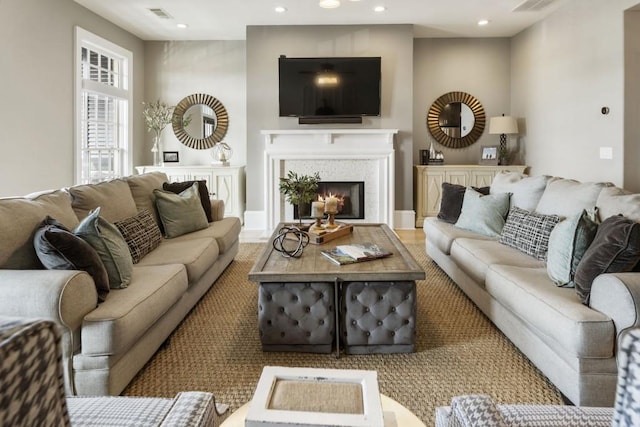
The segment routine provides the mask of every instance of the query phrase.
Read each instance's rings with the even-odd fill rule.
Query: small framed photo
[[[498,146],[482,146],[480,164],[487,165],[498,165]]]
[[[166,163],[175,163],[179,162],[179,153],[176,151],[163,151],[163,161]]]

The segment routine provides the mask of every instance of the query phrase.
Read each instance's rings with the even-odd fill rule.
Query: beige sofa
[[[612,406],[614,402],[617,370],[615,357],[618,340],[623,332],[640,324],[640,273],[601,274],[593,282],[589,306],[582,304],[574,288],[558,287],[550,279],[544,262],[488,237],[458,228],[454,225],[432,217],[425,220],[426,252],[457,284],[460,288],[509,339],[537,366],[562,393],[576,405],[591,406]],[[620,213],[635,221],[640,221],[640,195],[630,194],[607,183],[585,183],[554,177],[526,177],[511,173],[497,175],[491,187],[491,193],[510,192],[512,205],[546,214],[556,214],[563,218],[597,206],[601,220]]]
[[[159,246],[134,264],[131,283],[124,289],[111,289],[105,301],[98,305],[98,295],[91,276],[82,270],[44,270],[35,251],[33,241],[35,230],[48,214],[71,230],[93,209],[101,207],[100,216],[111,223],[131,217],[144,208],[155,212],[153,190],[162,188],[167,179],[166,174],[156,172],[92,185],[84,185],[17,198],[0,198],[0,315],[49,318],[63,328],[63,356],[67,393],[81,395],[117,395],[122,391],[232,261],[238,251],[241,225],[238,218],[223,218],[224,206],[221,201],[211,200],[213,221],[204,229],[170,239],[163,239]]]

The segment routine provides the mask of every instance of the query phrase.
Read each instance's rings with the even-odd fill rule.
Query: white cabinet
[[[245,206],[245,166],[137,166],[136,169],[139,174],[155,171],[159,171],[166,174],[170,182],[175,182],[195,180],[205,180],[212,198],[223,200],[225,204],[225,216],[233,216],[238,217],[243,221]]]
[[[489,186],[496,174],[502,171],[510,171],[524,173],[526,166],[519,165],[497,166],[473,165],[419,165],[414,167],[414,206],[416,213],[416,227],[422,227],[425,217],[438,215],[440,206],[442,182],[444,182],[466,186],[483,187]]]

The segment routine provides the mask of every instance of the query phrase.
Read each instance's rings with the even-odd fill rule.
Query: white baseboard
[[[244,216],[244,228],[248,230],[266,230],[266,211],[245,211]]]
[[[415,229],[415,215],[416,217],[415,211],[411,211],[407,210],[408,211],[394,211],[394,229]]]

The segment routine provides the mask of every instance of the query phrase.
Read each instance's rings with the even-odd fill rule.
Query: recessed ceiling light
[[[340,6],[340,1],[338,0],[319,0],[319,5],[320,7],[329,9],[336,8]]]
[[[182,29],[188,28],[188,25],[183,23],[179,23],[175,25],[177,26],[175,27]]]
[[[485,19],[478,21],[477,25],[479,26],[483,26],[488,25],[490,21]]]
[[[278,6],[276,7],[275,8],[275,12],[279,13],[283,13],[287,11],[288,10],[284,7],[282,6]]]
[[[383,6],[376,6],[374,9],[375,12],[383,12],[387,9]]]

